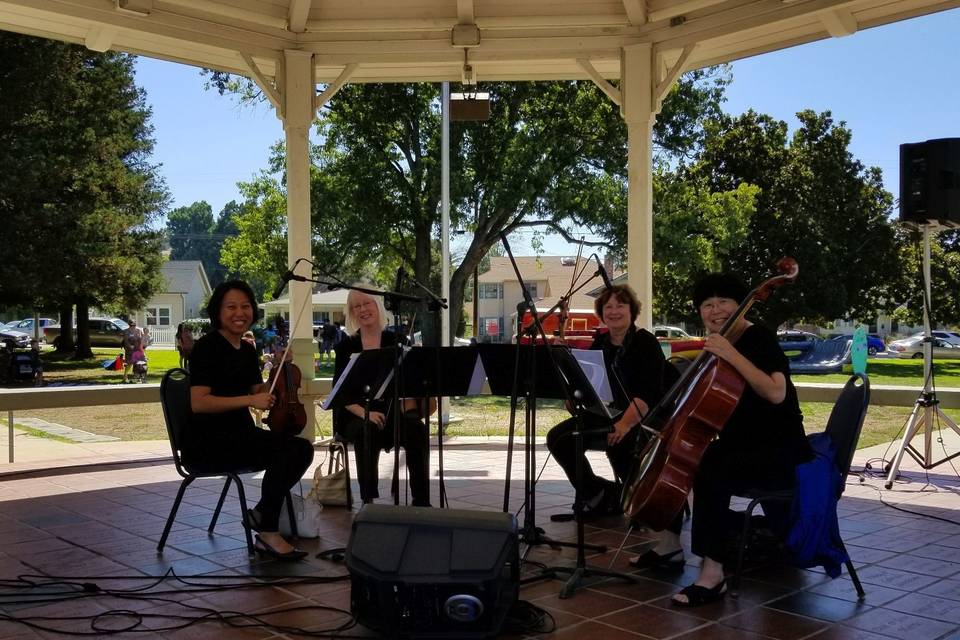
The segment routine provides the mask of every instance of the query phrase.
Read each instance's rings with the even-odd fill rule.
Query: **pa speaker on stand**
[[[346,562],[351,578],[351,610],[359,622],[390,637],[429,638],[484,638],[496,636],[519,594],[518,530],[515,516],[506,513],[377,505],[365,505],[354,520],[351,537],[347,549]]]
[[[901,144],[900,149],[900,221],[908,224],[919,225],[935,224],[946,227],[960,228],[960,138],[941,138],[918,143]]]

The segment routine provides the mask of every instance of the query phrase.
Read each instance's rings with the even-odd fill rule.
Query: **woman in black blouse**
[[[658,342],[650,332],[634,326],[641,306],[632,290],[623,284],[605,290],[595,301],[595,312],[608,329],[607,333],[597,335],[590,349],[603,351],[607,372],[614,398],[614,408],[619,414],[611,425],[607,418],[589,412],[584,415],[585,429],[592,433],[583,439],[583,449],[605,450],[618,482],[611,482],[596,475],[585,455],[580,457],[582,483],[579,489],[585,517],[601,516],[620,512],[619,499],[621,484],[630,472],[634,459],[633,451],[640,433],[639,422],[679,376],[676,369],[667,362]],[[551,429],[547,437],[548,448],[565,472],[571,484],[575,484],[577,461],[575,439],[570,435],[578,426],[577,418],[569,418]],[[612,427],[609,433],[600,432],[605,427]]]
[[[227,281],[218,286],[210,298],[207,311],[214,330],[196,341],[191,356],[191,405],[193,413],[190,426],[184,433],[182,455],[191,465],[212,470],[255,468],[264,468],[260,502],[246,514],[248,524],[257,531],[255,549],[261,554],[285,560],[300,560],[308,554],[293,547],[278,531],[279,514],[287,492],[300,480],[312,461],[314,447],[304,438],[286,436],[256,427],[249,409],[268,410],[275,401],[262,379],[255,347],[241,338],[256,318],[256,300],[252,289],[244,281]]]
[[[365,411],[362,398],[344,398],[334,410],[333,419],[335,432],[354,445],[358,481],[363,503],[369,503],[379,497],[378,482],[378,463],[381,450],[388,451],[395,445],[390,400],[375,400],[371,402],[368,422],[363,421]],[[402,342],[395,333],[383,329],[385,321],[380,299],[359,291],[351,290],[347,297],[346,326],[349,337],[341,341],[335,348],[335,368],[333,382],[336,383],[348,364],[351,354],[366,350],[393,347]],[[429,445],[427,429],[420,417],[419,402],[404,399],[400,430],[400,444],[405,450],[413,506],[430,506],[429,487]]]
[[[700,572],[696,580],[673,597],[673,603],[680,606],[696,606],[717,600],[726,593],[724,570],[729,503],[732,496],[748,487],[773,490],[790,488],[794,485],[796,465],[811,458],[812,452],[805,436],[796,390],[790,378],[789,364],[774,334],[766,328],[741,318],[730,334],[738,336],[733,343],[718,333],[736,311],[747,292],[745,287],[734,275],[710,274],[695,284],[693,300],[708,333],[703,349],[730,363],[746,381],[746,388],[735,410],[715,441],[711,443],[703,457],[694,482],[691,537],[693,553],[702,557]],[[680,548],[679,536],[667,537],[660,550],[668,552],[671,545]]]

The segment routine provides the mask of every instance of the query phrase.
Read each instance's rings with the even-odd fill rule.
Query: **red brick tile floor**
[[[301,539],[299,545],[312,553],[304,563],[284,563],[247,555],[236,497],[231,491],[213,535],[206,530],[223,483],[217,480],[198,480],[187,491],[165,550],[157,554],[156,545],[180,482],[170,461],[137,460],[117,465],[118,455],[85,458],[88,466],[76,468],[71,460],[45,460],[32,471],[23,463],[0,477],[0,638],[63,638],[56,630],[105,638],[112,629],[119,638],[295,638],[301,629],[316,634],[341,630],[336,637],[374,637],[378,634],[351,621],[349,576],[343,565],[315,558],[316,551],[347,545],[355,510],[326,508],[321,539]],[[960,521],[960,481],[948,465],[927,477],[905,463],[904,481],[882,495],[885,501],[917,513],[900,512],[880,502],[883,479],[850,477],[840,508],[842,533],[868,595],[860,602],[847,575],[831,581],[820,569],[803,570],[777,564],[752,566],[744,575],[740,596],[693,609],[672,607],[669,597],[696,575],[698,559],[689,555],[684,571],[649,570],[633,573],[634,582],[609,579],[589,580],[566,599],[559,596],[569,574],[523,584],[519,597],[546,612],[544,628],[505,633],[518,638],[596,638],[836,640],[960,638],[960,526],[918,514]],[[445,486],[451,508],[496,511],[503,507],[506,452],[504,442],[460,440],[444,446]],[[586,525],[587,542],[608,545],[606,553],[589,552],[588,566],[630,572],[626,559],[650,542],[644,531],[634,532],[624,541],[627,525],[621,517]],[[574,523],[551,523],[549,515],[569,510],[573,493],[558,466],[549,461],[537,485],[536,522],[553,539],[570,542],[577,537]],[[539,575],[536,564],[572,567],[577,556],[571,547],[523,546],[525,578]],[[512,468],[511,509],[518,512],[522,504],[523,470]],[[383,456],[381,489],[386,495],[393,457]],[[256,501],[260,479],[246,477],[248,500]],[[434,468],[433,494],[436,505],[439,478]],[[860,464],[873,453],[865,450],[857,457]],[[597,454],[596,469],[609,470]]]

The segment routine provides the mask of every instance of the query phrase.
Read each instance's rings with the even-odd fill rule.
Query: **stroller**
[[[38,355],[34,352],[18,351],[14,351],[11,355],[9,363],[9,372],[8,377],[11,382],[20,383],[30,383],[35,385],[40,384],[42,377],[42,367]]]
[[[142,348],[138,348],[132,352],[130,359],[132,366],[132,375],[141,383],[146,382],[148,363],[144,350]]]

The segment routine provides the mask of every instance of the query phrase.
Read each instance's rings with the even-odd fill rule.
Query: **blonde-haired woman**
[[[366,504],[379,497],[378,482],[378,463],[381,450],[388,451],[395,445],[390,401],[376,399],[370,403],[369,420],[364,422],[365,411],[362,397],[347,397],[333,412],[334,431],[354,445],[357,474],[362,501]],[[366,350],[393,347],[401,342],[395,333],[385,330],[385,312],[380,298],[353,289],[348,294],[345,312],[348,337],[335,347],[335,368],[333,380],[335,384],[348,364],[351,354]],[[400,428],[400,444],[405,450],[413,506],[430,506],[429,489],[429,447],[427,430],[415,407],[403,413]]]

